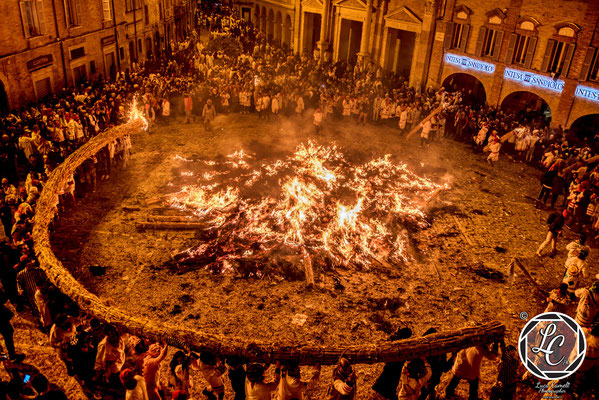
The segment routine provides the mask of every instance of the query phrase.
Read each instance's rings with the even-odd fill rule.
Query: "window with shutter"
[[[80,25],[80,16],[81,16],[79,0],[64,0],[65,16],[68,27]]]
[[[444,49],[446,49],[450,48],[453,37],[454,29],[454,25],[456,25],[452,22],[448,22],[446,28],[444,40]]]
[[[467,44],[469,34],[470,26],[468,25],[463,25],[462,34],[460,40],[459,48],[461,51],[465,51]]]
[[[590,73],[592,63],[595,57],[596,49],[597,48],[589,47],[588,46],[585,56],[581,69],[579,76],[579,80],[583,81],[589,79],[590,76],[589,71]]]
[[[455,49],[459,49],[459,45],[461,40],[464,28],[464,24],[455,24],[454,26],[454,30],[451,44],[451,48]]]
[[[531,66],[538,39],[537,37],[530,37],[530,39],[526,47],[526,56],[524,62],[524,66],[527,68],[531,68]]]
[[[41,0],[27,0],[19,2],[19,5],[21,13],[22,21],[25,37],[28,38],[42,35],[46,33],[45,23],[43,9],[43,4]]]
[[[574,53],[575,48],[575,44],[573,43],[568,43],[565,47],[564,55],[562,61],[560,62],[560,66],[556,72],[560,73],[562,76],[566,77],[568,74],[571,63]]]
[[[547,45],[546,49],[541,68],[542,71],[545,72],[549,71],[549,68],[550,62],[556,46],[556,41],[552,39],[549,39]]]
[[[503,31],[494,30],[485,28],[485,34],[483,38],[483,42],[482,49],[480,53],[481,56],[485,56],[495,58],[495,52],[499,53],[498,45],[500,48],[503,35]]]
[[[102,0],[103,14],[103,19],[106,21],[108,21],[112,19],[111,10],[111,6],[110,1],[112,0]]]
[[[588,80],[595,81],[599,81],[599,50],[595,48],[592,49],[595,51],[592,51],[593,55],[593,57],[590,70],[588,74]]]
[[[48,96],[52,92],[51,87],[51,83],[50,78],[45,78],[35,82],[35,86],[36,90],[37,98],[39,100],[43,99]]]
[[[481,56],[483,51],[483,47],[488,29],[486,27],[482,26],[479,31],[479,34],[477,40],[477,44],[475,53],[477,56]]]
[[[516,44],[519,39],[520,35],[511,32],[508,44],[508,49],[507,49],[505,62],[508,64],[515,62],[514,52],[516,47]]]
[[[503,41],[504,31],[502,30],[497,30],[495,34],[493,39],[494,43],[492,43],[493,48],[492,52],[492,56],[494,60],[498,60],[499,58],[501,48]]]
[[[39,22],[39,35],[43,35],[46,34],[46,30],[45,17],[43,6],[43,0],[37,0],[36,5],[37,5],[36,10],[36,15]]]
[[[21,12],[22,21],[25,38],[29,38],[31,35],[31,26],[33,26],[32,18],[30,8],[30,1],[21,1],[19,4]]]

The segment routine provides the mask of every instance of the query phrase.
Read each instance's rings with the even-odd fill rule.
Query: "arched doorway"
[[[456,73],[448,76],[443,82],[443,87],[450,92],[461,91],[463,96],[463,103],[469,105],[483,105],[486,101],[486,92],[482,83],[475,77],[471,75],[463,73]]]
[[[130,63],[132,63],[136,62],[135,45],[134,41],[132,39],[129,43],[129,55]]]
[[[579,138],[582,139],[586,138],[593,139],[598,132],[599,134],[599,114],[591,114],[589,115],[582,116],[575,120],[570,127],[570,131],[574,134]]]
[[[291,46],[292,25],[291,18],[289,14],[287,14],[285,18],[285,21],[283,27],[283,42],[290,46]]]
[[[161,52],[161,38],[159,32],[156,32],[155,34],[155,38],[154,42],[155,46],[155,52],[156,56],[159,56]]]
[[[282,38],[282,15],[280,11],[278,11],[275,18],[274,25],[274,39],[277,40],[281,40]]]
[[[274,34],[274,14],[273,9],[269,9],[267,21],[267,36],[273,36]]]
[[[260,15],[261,19],[260,18],[261,26],[260,30],[265,33],[266,33],[267,28],[267,16],[265,7],[262,7],[262,10]]]
[[[536,120],[547,123],[551,120],[551,111],[549,106],[545,100],[536,94],[528,91],[516,91],[506,96],[503,100],[500,107],[505,113],[511,114],[515,114],[520,121],[524,121],[531,122]]]
[[[0,114],[4,114],[4,113],[9,111],[9,107],[8,98],[5,88],[4,84],[0,79]]]
[[[149,36],[146,40],[146,57],[149,58],[147,59],[152,58],[152,40]]]

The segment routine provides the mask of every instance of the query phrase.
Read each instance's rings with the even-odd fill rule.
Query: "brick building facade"
[[[499,0],[492,2],[481,0],[255,0],[251,3],[245,0],[237,3],[242,15],[275,40],[286,43],[296,52],[311,52],[317,57],[331,57],[334,61],[368,59],[387,70],[392,70],[408,76],[411,85],[460,87],[474,92],[489,104],[510,107],[543,109],[555,125],[569,127],[580,117],[599,113],[599,38],[597,24],[599,20],[599,0]]]
[[[4,16],[0,31],[0,109],[13,109],[43,98],[47,95],[98,77],[114,77],[119,70],[127,70],[135,60],[141,62],[166,49],[171,42],[185,37],[194,26],[196,3],[191,0],[9,0],[0,2],[0,14]]]

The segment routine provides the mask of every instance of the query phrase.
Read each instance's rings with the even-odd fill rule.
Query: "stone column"
[[[364,22],[362,30],[360,49],[358,56],[362,61],[366,61],[370,58],[369,50],[370,34],[372,18],[373,0],[367,0],[365,21]]]
[[[440,5],[440,0],[425,0],[425,10],[422,21],[422,29],[415,45],[409,85],[413,86],[419,84],[425,85],[427,81],[429,65],[432,51],[437,12]]]
[[[301,38],[304,33],[303,31],[304,27],[303,19],[300,17],[303,11],[301,5],[301,0],[295,0],[294,15],[292,23],[292,46],[294,53],[301,53],[302,49],[301,48],[302,42]]]
[[[325,52],[326,52],[329,46],[328,37],[330,15],[331,7],[331,0],[323,0],[322,2],[323,4],[321,16],[321,21],[320,36],[318,44],[317,43],[320,54],[319,62],[323,62]]]

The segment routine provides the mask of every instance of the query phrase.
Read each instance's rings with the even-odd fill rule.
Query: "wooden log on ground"
[[[293,360],[303,364],[318,362],[324,365],[334,365],[341,354],[354,363],[376,363],[398,361],[453,352],[475,345],[495,342],[501,340],[505,333],[505,326],[499,322],[495,321],[480,325],[397,342],[386,341],[343,346],[332,344],[328,346],[316,346],[299,342],[286,343],[282,342],[255,341],[246,337],[226,336],[216,335],[177,325],[164,323],[159,319],[151,320],[127,313],[114,306],[109,306],[89,291],[65,268],[52,251],[48,229],[54,218],[54,201],[56,194],[80,165],[87,159],[118,137],[141,130],[143,124],[140,120],[105,131],[93,138],[72,154],[52,172],[38,200],[34,222],[33,232],[34,248],[41,267],[46,273],[50,281],[80,306],[81,310],[133,335],[160,342],[165,341],[174,345],[195,350],[207,349],[224,356],[239,355],[250,361],[272,363],[278,360]]]
[[[198,220],[195,217],[191,216],[184,216],[164,215],[156,215],[152,216],[148,216],[147,219],[148,222],[194,222]]]
[[[465,229],[459,220],[454,214],[453,216],[452,216],[462,235],[466,241],[469,245],[474,246],[474,244],[473,242],[465,230]]]
[[[312,261],[310,256],[304,249],[303,256],[303,263],[306,279],[306,284],[309,286],[314,286],[315,282]]]
[[[135,224],[136,228],[145,230],[150,229],[157,229],[180,230],[203,230],[207,228],[206,223],[192,222],[137,222]]]
[[[440,187],[436,189],[435,190],[431,195],[425,202],[425,205],[427,205],[438,196],[441,192],[441,191],[445,189],[445,187]]]
[[[517,266],[524,274],[524,275],[528,280],[528,281],[532,283],[536,290],[543,296],[547,296],[548,292],[541,288],[539,285],[522,263],[519,259],[515,257],[515,258],[512,259],[512,263],[510,263],[510,275],[513,275],[513,266]]]

